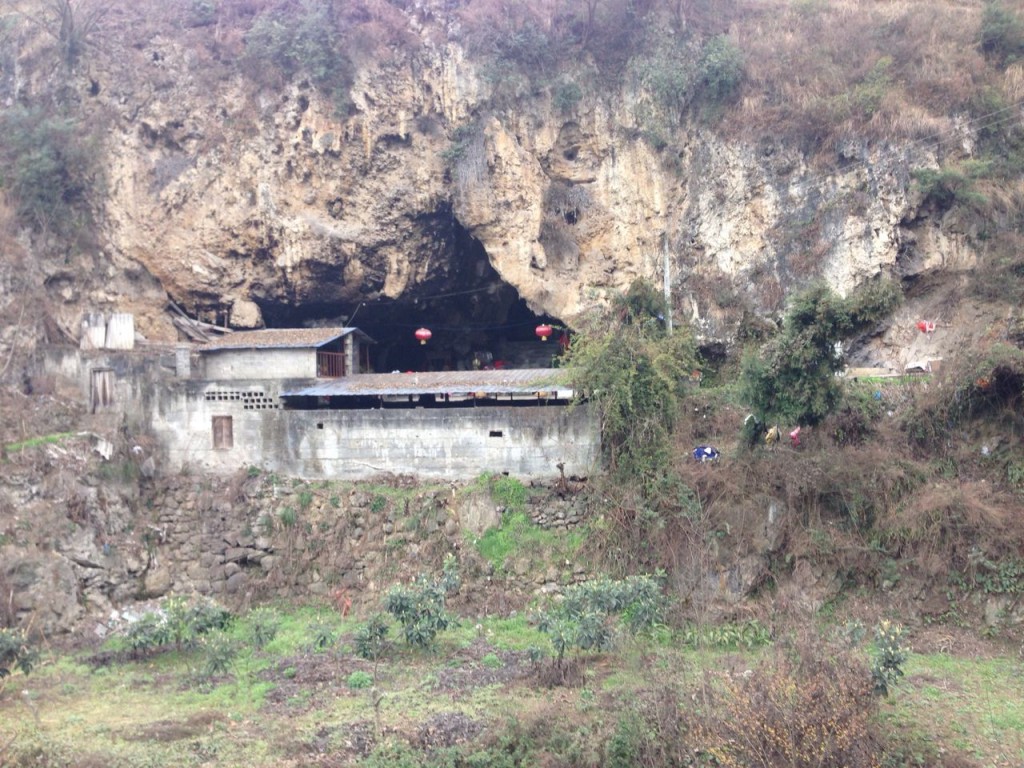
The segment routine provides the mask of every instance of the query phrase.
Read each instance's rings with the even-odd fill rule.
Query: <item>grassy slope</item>
[[[353,669],[372,670],[372,665],[354,656],[347,642],[321,653],[310,650],[306,625],[321,612],[314,608],[282,609],[284,622],[278,637],[262,651],[243,651],[231,675],[206,680],[195,672],[202,664],[202,651],[175,653],[90,669],[83,654],[56,654],[30,678],[15,678],[0,699],[0,745],[8,745],[5,765],[215,766],[346,765],[362,762],[376,742],[440,748],[459,743],[464,756],[505,743],[490,754],[494,760],[514,742],[525,756],[521,764],[606,765],[614,734],[648,701],[668,690],[681,708],[675,719],[709,706],[708,692],[756,667],[771,650],[689,645],[679,633],[660,633],[658,639],[624,643],[616,653],[586,656],[581,687],[548,689],[538,684],[522,649],[544,639],[522,619],[481,621],[443,634],[435,652],[413,652],[399,647],[378,667],[376,689],[352,689],[346,683]],[[881,705],[877,716],[884,730],[895,731],[893,764],[1004,766],[1024,760],[1024,714],[1017,691],[1022,673],[1021,659],[990,644],[974,645],[972,658],[940,652],[912,655],[904,682]],[[346,638],[357,621],[334,619]],[[248,637],[244,620],[231,631],[238,640]],[[937,635],[922,629],[921,642],[935,644]],[[693,735],[688,745],[698,747],[701,737]],[[857,652],[866,658],[871,649],[862,645]]]

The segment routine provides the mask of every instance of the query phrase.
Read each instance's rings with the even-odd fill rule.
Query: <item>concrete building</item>
[[[306,329],[271,329],[231,333],[201,346],[196,349],[202,362],[200,370],[204,378],[216,380],[337,377],[359,373],[369,369],[368,346],[373,341],[358,329],[333,327]]]
[[[589,475],[600,462],[599,426],[587,404],[572,405],[573,391],[565,369],[525,369],[377,374],[348,373],[367,363],[364,350],[370,339],[353,327],[242,332],[196,347],[137,348],[132,351],[54,349],[47,357],[50,372],[75,385],[92,404],[96,420],[152,436],[158,471],[177,472],[188,467],[228,473],[250,465],[293,477],[359,480],[386,473],[438,479],[470,479],[484,472],[505,473],[526,479],[559,476],[559,463],[568,475]]]

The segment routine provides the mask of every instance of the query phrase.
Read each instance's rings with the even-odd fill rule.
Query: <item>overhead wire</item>
[[[1024,107],[1024,100],[1018,100],[1013,103],[988,113],[962,121],[942,131],[899,145],[899,151],[905,156],[916,149],[922,149],[943,139],[953,137],[965,128],[972,127],[978,130],[989,129],[1023,119],[1020,112]],[[848,175],[874,167],[878,163],[868,158],[849,162],[836,168],[832,175]],[[823,180],[828,177],[825,172],[816,171],[803,177],[802,183],[810,185],[816,180]],[[745,193],[745,189],[737,191],[725,199],[726,203],[737,202]],[[860,238],[851,235],[833,241],[838,244],[848,244]],[[999,119],[985,122],[989,119],[1000,115]]]
[[[993,111],[967,119],[940,131],[901,144],[896,148],[903,155],[955,136],[966,128],[981,130],[994,128],[1021,119],[1020,109],[1024,109],[1024,100],[1019,100]],[[502,283],[491,283],[486,286],[471,289],[414,297],[416,303],[483,293],[494,293],[502,289]],[[535,321],[521,323],[475,326],[433,326],[438,331],[488,331],[528,326]],[[863,158],[837,167],[832,175],[847,175],[871,168],[878,163],[870,158]],[[374,303],[383,301],[387,298],[379,296],[372,300],[360,302],[350,318],[349,323],[361,309],[372,309]],[[816,180],[825,180],[825,172],[815,172],[802,177],[802,183],[811,184]],[[375,323],[382,327],[405,328],[416,327],[413,323]],[[738,190],[727,198],[725,202],[736,202],[746,191]],[[847,236],[835,241],[839,243],[849,243],[858,238]]]
[[[1019,100],[997,110],[968,119],[946,129],[899,145],[899,151],[904,155],[916,149],[921,149],[942,139],[955,136],[957,131],[967,127],[975,126],[984,129],[995,127],[1021,119],[1020,110],[1024,109],[1024,100]],[[848,174],[864,169],[870,168],[877,164],[874,160],[865,158],[849,162],[835,169],[834,175],[841,174]],[[823,178],[827,175],[822,172],[815,172],[809,175],[808,182],[814,177]],[[985,123],[986,119],[1004,114],[1000,119]]]

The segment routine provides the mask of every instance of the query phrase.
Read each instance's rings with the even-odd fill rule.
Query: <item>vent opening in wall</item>
[[[319,428],[321,431],[324,427],[323,422],[318,422],[316,425],[318,430]]]
[[[489,437],[495,438],[499,438],[503,437],[503,431],[499,430],[490,430],[489,433]]]
[[[229,449],[233,447],[233,425],[231,416],[212,416],[212,427],[213,445],[214,449]]]

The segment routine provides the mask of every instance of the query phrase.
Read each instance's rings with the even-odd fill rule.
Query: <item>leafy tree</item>
[[[611,317],[601,318],[574,338],[567,363],[574,369],[575,387],[581,398],[589,400],[598,411],[606,460],[613,475],[628,482],[637,482],[643,487],[660,481],[671,461],[670,435],[676,420],[679,400],[697,359],[694,342],[686,329],[679,329],[672,335],[667,334],[664,325],[664,300],[653,286],[638,279],[627,293],[614,301]]]
[[[702,94],[714,104],[720,104],[730,100],[744,77],[744,59],[742,53],[733,41],[725,35],[720,35],[710,39],[703,48],[698,68],[699,81]]]
[[[991,0],[986,4],[983,14],[981,26],[981,50],[989,57],[1004,67],[1024,57],[1024,17],[1012,11],[1002,2]]]
[[[17,671],[27,675],[32,671],[38,659],[39,654],[36,648],[32,646],[23,631],[12,629],[0,629],[0,690],[2,690],[3,681]]]
[[[883,281],[868,286],[844,300],[823,285],[814,286],[794,298],[785,319],[782,333],[759,351],[750,351],[743,357],[742,380],[745,398],[755,412],[768,418],[786,420],[802,424],[816,424],[834,410],[840,402],[841,388],[834,375],[845,365],[838,343],[877,322],[895,308],[901,297],[899,288],[891,282]]]
[[[342,52],[337,28],[330,14],[330,4],[319,3],[312,0],[304,0],[298,7],[278,7],[263,12],[255,20],[245,37],[245,59],[251,69],[258,71],[266,63],[288,78],[301,74],[308,76],[316,85],[332,89],[338,96],[351,80],[351,62]]]
[[[871,666],[871,673],[874,692],[882,696],[888,696],[899,680],[905,674],[904,667],[910,656],[910,649],[902,644],[905,638],[902,626],[883,619],[875,629],[873,656]]]
[[[84,139],[81,126],[73,119],[49,115],[41,110],[17,107],[0,114],[0,131],[6,139],[0,145],[0,185],[11,192],[20,221],[40,231],[52,231],[63,234],[71,233],[82,222],[87,195],[93,184],[94,167],[88,141]]]
[[[356,654],[362,658],[373,661],[377,661],[387,652],[388,644],[387,638],[389,627],[386,618],[381,615],[376,615],[364,626],[357,630],[354,640]]]

